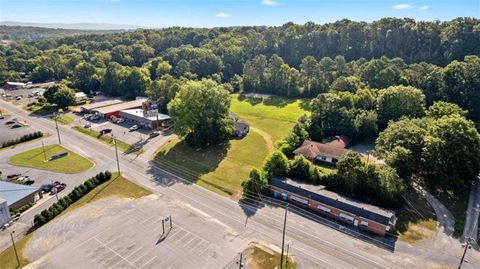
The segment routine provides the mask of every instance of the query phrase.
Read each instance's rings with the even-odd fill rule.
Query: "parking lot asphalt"
[[[24,123],[28,124],[28,122],[21,121],[21,123],[22,127],[11,129],[13,128],[11,128],[13,124],[7,125],[5,123],[11,120],[15,120],[15,117],[11,115],[6,115],[5,114],[4,119],[0,119],[0,143],[1,143],[15,139],[20,137],[26,134],[32,133],[36,131],[31,127],[27,125]]]
[[[197,212],[185,211],[183,203],[166,199],[160,196],[153,195],[142,199],[128,202],[121,199],[113,199],[101,200],[91,204],[66,216],[58,221],[38,230],[30,241],[26,252],[28,257],[32,259],[41,258],[27,268],[37,268],[194,268],[222,268],[231,261],[233,257],[247,247],[249,242],[228,229],[220,223],[214,222]],[[171,216],[172,226],[166,219]],[[162,226],[162,220],[164,220],[165,232]],[[49,238],[48,242],[43,238]]]

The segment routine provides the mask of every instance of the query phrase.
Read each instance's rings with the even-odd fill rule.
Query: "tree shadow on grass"
[[[88,203],[89,203],[95,199],[99,194],[117,179],[120,177],[120,174],[116,174],[118,175],[114,178],[112,178],[104,184],[100,185],[102,186],[100,190],[93,195],[87,202]]]
[[[183,139],[168,150],[161,150],[150,163],[149,173],[153,175],[157,183],[164,186],[169,186],[179,182],[184,183],[196,183],[202,175],[215,171],[220,163],[226,156],[230,146],[229,142],[222,144],[212,145],[201,148],[191,148]],[[157,168],[164,170],[179,177],[179,179],[154,170]],[[213,187],[226,192],[229,190],[210,182],[205,182]]]

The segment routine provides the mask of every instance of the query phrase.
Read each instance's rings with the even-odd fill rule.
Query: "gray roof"
[[[271,180],[271,185],[292,193],[295,193],[302,196],[336,208],[379,223],[387,225],[390,223],[390,219],[396,214],[392,211],[388,210],[355,200],[324,189],[325,188],[303,182],[282,178],[275,178]]]
[[[2,181],[0,181],[0,198],[2,198],[6,200],[8,205],[11,205],[22,199],[27,196],[38,191],[40,189],[37,187],[29,186]]]

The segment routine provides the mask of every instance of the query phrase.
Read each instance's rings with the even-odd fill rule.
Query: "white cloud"
[[[278,6],[280,3],[274,0],[262,0],[261,3],[261,4],[269,6]]]
[[[221,18],[228,18],[232,16],[229,14],[223,13],[225,12],[222,12],[218,13],[214,16]]]
[[[430,7],[426,5],[419,7],[420,12],[421,11],[425,11],[429,9]]]
[[[392,7],[397,10],[407,10],[412,9],[412,6],[408,4],[395,4],[397,5],[393,5]]]

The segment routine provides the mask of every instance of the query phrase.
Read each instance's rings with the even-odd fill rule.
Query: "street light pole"
[[[288,264],[289,252],[289,248],[290,242],[291,241],[287,242],[287,246],[286,255],[285,267],[288,268]]]
[[[117,166],[118,173],[120,176],[121,171],[120,173],[120,167],[118,155],[118,151],[115,137],[112,133],[112,138],[115,149],[115,151]]]
[[[283,269],[283,265],[284,247],[285,240],[286,224],[287,218],[288,206],[290,205],[286,204],[285,209],[284,224],[283,228],[282,241],[281,254],[280,267],[278,268]]]
[[[466,238],[466,243],[465,247],[460,263],[458,267],[458,269],[461,269],[461,267],[463,263],[467,250],[469,246],[469,242],[470,238]]]
[[[59,129],[57,119],[57,115],[55,112],[54,117],[54,119],[56,127],[57,134],[59,142],[60,145],[61,143],[61,141]]]
[[[15,242],[13,236],[13,235],[15,232],[16,231],[12,231],[10,234],[12,243],[16,257],[17,263],[18,268],[20,265],[20,263],[18,255],[16,248]]]

